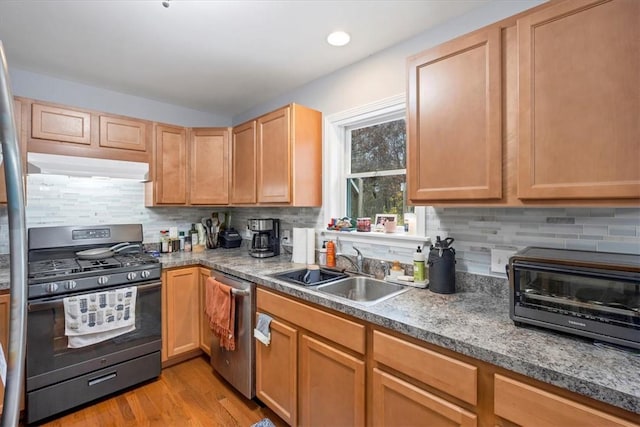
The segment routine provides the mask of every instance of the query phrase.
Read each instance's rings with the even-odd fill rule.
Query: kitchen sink
[[[398,285],[372,278],[360,276],[352,276],[329,283],[321,285],[316,288],[317,291],[348,299],[364,305],[372,305],[396,296],[409,290],[409,288],[401,285]]]
[[[318,281],[307,283],[302,280],[308,269],[304,268],[302,269],[293,270],[275,274],[272,275],[272,277],[294,284],[304,286],[315,286],[330,283],[342,279],[349,278],[349,275],[341,272],[323,269],[320,269],[320,277]]]

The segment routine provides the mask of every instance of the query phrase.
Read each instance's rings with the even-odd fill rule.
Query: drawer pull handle
[[[88,381],[88,385],[91,386],[107,381],[116,377],[117,373],[114,372],[98,378],[92,379]]]

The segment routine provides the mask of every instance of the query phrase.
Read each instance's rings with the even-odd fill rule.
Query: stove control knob
[[[45,285],[45,291],[48,293],[52,293],[56,292],[58,288],[58,284],[56,283],[48,283],[46,284]]]
[[[65,283],[65,289],[70,290],[72,290],[76,288],[77,286],[77,282],[73,280],[70,280]]]
[[[98,277],[97,281],[99,285],[106,285],[108,282],[109,281],[109,277],[107,276],[101,276],[99,277]]]
[[[127,279],[130,281],[135,280],[137,276],[137,273],[135,272],[129,272],[127,275]]]
[[[141,277],[144,279],[149,278],[151,274],[148,270],[143,270],[141,273]]]

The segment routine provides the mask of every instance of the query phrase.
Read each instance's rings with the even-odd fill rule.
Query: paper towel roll
[[[306,231],[306,264],[315,264],[315,229],[309,227]]]
[[[306,229],[302,228],[293,228],[293,244],[292,257],[291,261],[295,263],[307,263],[307,233]]]

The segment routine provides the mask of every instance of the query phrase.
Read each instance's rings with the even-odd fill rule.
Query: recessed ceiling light
[[[349,43],[350,39],[350,35],[347,33],[343,31],[337,31],[330,33],[327,38],[327,42],[331,45],[336,46],[343,46]]]

